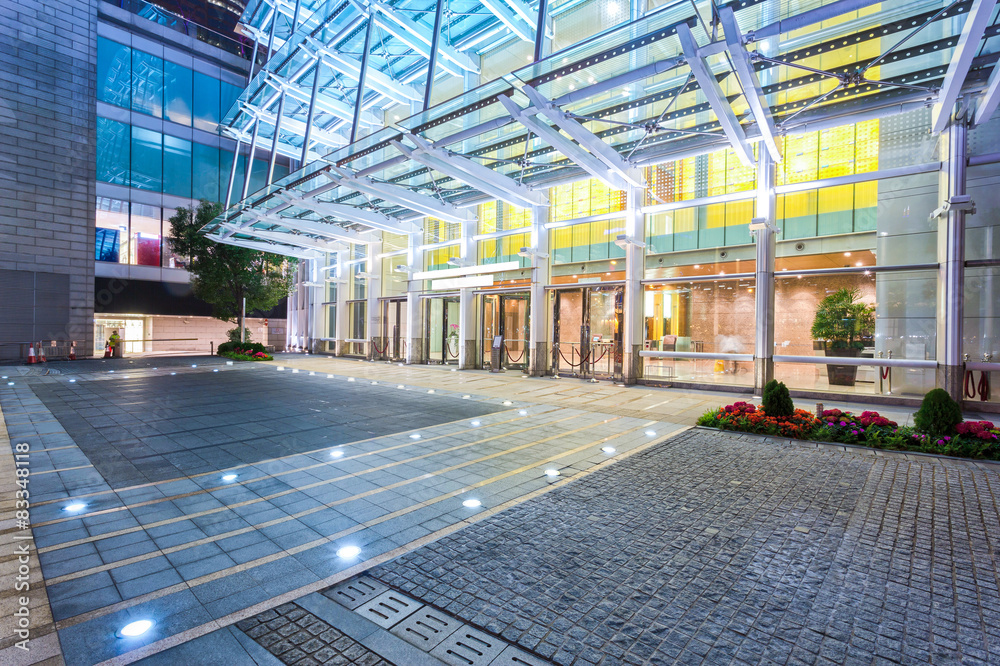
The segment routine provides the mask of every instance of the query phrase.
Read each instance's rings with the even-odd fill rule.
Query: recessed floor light
[[[343,457],[344,453],[342,450],[334,450],[330,452],[330,457],[334,458],[338,458]]]
[[[74,503],[69,505],[68,505],[63,508],[64,511],[72,512],[76,512],[86,508],[86,504],[82,503]]]
[[[329,378],[334,378],[334,375],[330,374],[328,374],[327,373],[326,378],[331,379]]]
[[[505,406],[509,406],[512,405],[512,402],[508,400],[506,400],[501,403],[501,404]]]
[[[646,432],[645,430],[645,435],[651,437],[656,436],[657,433],[655,431],[651,430],[647,430]]]
[[[346,546],[337,550],[337,556],[341,558],[348,559],[355,558],[360,554],[361,550],[358,546]]]
[[[519,415],[527,415],[528,412],[525,410],[519,410]]]
[[[107,371],[110,373],[114,373],[116,371],[112,370]]]
[[[219,372],[219,369],[213,369],[213,372],[217,372],[215,373]]]
[[[371,385],[377,385],[378,383],[377,381],[373,381],[372,380]]]
[[[239,477],[238,476],[237,474],[230,473],[232,474],[227,474],[222,476],[222,480],[225,481],[230,482],[235,480]]]
[[[282,366],[278,366],[277,369],[277,371],[283,371],[286,369]]]
[[[558,469],[545,469],[544,474],[549,477],[555,477],[560,475],[560,473]]]
[[[470,499],[463,501],[463,506],[470,508],[476,508],[482,505],[481,501],[476,499]]]
[[[198,367],[197,364],[192,364],[191,366],[192,368],[196,368]]]
[[[421,435],[418,433],[414,433],[409,436],[410,438],[415,440],[421,438]]]
[[[120,637],[137,637],[147,632],[155,624],[150,620],[139,620],[130,623],[121,628],[118,633]]]
[[[315,374],[315,372],[311,371],[309,372],[309,376],[314,376]]]
[[[76,379],[70,379],[69,382],[71,383],[75,383],[76,381]]]
[[[430,389],[426,392],[429,394],[434,394],[435,392],[435,390],[434,389]]]
[[[464,395],[463,394],[462,399],[470,399],[471,397],[471,395]]]
[[[472,426],[477,426],[481,425],[481,422],[477,420],[473,421],[471,423]]]
[[[355,382],[355,378],[351,377],[350,377],[346,380],[349,382]]]
[[[615,448],[610,446],[606,446],[601,449],[603,452],[611,454],[616,452]]]
[[[293,368],[292,371],[293,374],[295,374],[299,373],[299,369],[297,368]]]
[[[234,362],[232,361],[227,361],[226,364],[228,366],[232,366]]]
[[[12,382],[12,381],[7,383],[8,386],[14,386],[15,384],[16,383]]]
[[[405,386],[401,384],[399,384],[398,386],[397,384],[397,389],[405,389]]]
[[[176,375],[176,372],[171,372],[170,375],[172,376]]]

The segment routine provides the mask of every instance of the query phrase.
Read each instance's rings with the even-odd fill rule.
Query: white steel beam
[[[931,128],[932,134],[938,134],[946,128],[950,121],[952,112],[974,58],[980,47],[981,42],[997,0],[974,0],[968,14],[938,95],[938,102],[933,106]]]
[[[430,54],[430,48],[433,42],[431,29],[417,22],[402,14],[395,8],[378,0],[367,0],[366,4],[379,13],[376,19],[378,25],[414,50],[428,58]],[[480,70],[479,66],[466,54],[460,52],[448,44],[438,43],[439,55],[447,62],[440,63],[441,67],[450,73],[457,76],[462,75],[462,70],[478,74]]]
[[[349,205],[318,201],[308,197],[292,197],[285,193],[277,193],[276,197],[289,203],[290,205],[311,210],[323,216],[358,224],[363,224],[372,228],[401,234],[414,232],[419,230],[419,225],[415,225],[411,222],[404,222],[375,211],[360,209]]]
[[[269,72],[267,83],[279,91],[284,90],[288,95],[309,105],[312,98],[311,89],[306,89],[301,85]],[[348,104],[332,99],[325,95],[318,95],[316,101],[316,107],[348,123],[353,122],[353,108]],[[382,123],[369,113],[363,113],[361,119],[366,125],[373,127],[380,127]]]
[[[632,186],[645,188],[647,185],[640,169],[633,167],[613,148],[575,119],[571,117],[529,85],[525,85],[521,90],[528,96],[538,113],[545,116],[603,163],[608,168]]]
[[[407,133],[407,138],[418,147],[413,151],[397,141],[393,141],[393,145],[407,157],[449,176],[495,198],[525,209],[534,206],[548,206],[548,199],[541,193],[533,191],[530,187],[520,184],[506,176],[472,160],[443,149],[434,147],[421,137]]]
[[[422,214],[449,222],[459,223],[477,218],[469,211],[432,197],[412,191],[404,187],[385,183],[379,183],[372,180],[368,177],[358,177],[349,175],[340,170],[336,174],[329,171],[322,171],[323,175],[340,186],[380,198]]]
[[[989,79],[987,88],[982,99],[979,101],[979,105],[975,117],[975,124],[978,125],[985,123],[991,118],[1000,103],[1000,63],[996,63],[994,67]]]
[[[482,4],[520,39],[534,44],[534,26],[529,23],[528,20],[516,13],[506,4],[501,0],[481,0]]]
[[[330,252],[340,248],[340,244],[332,241],[326,241],[290,233],[284,232],[260,230],[252,227],[241,228],[224,222],[222,226],[233,230],[242,235],[252,236],[263,240],[310,249],[314,249],[324,252]]]
[[[734,70],[752,114],[757,124],[768,151],[775,162],[779,162],[783,159],[775,137],[775,124],[758,77],[752,65],[744,44],[744,40],[730,5],[719,9],[719,16],[723,27],[725,39],[733,64]]]
[[[372,239],[360,232],[347,229],[335,224],[289,217],[283,217],[272,215],[257,221],[262,224],[275,224],[286,228],[310,233],[342,241],[363,244],[370,243]]]
[[[698,48],[690,28],[685,24],[678,24],[677,34],[688,65],[705,95],[732,147],[741,161],[747,166],[755,167],[755,160],[744,131],[734,113],[721,86],[705,60],[698,53]]]
[[[499,100],[509,115],[549,145],[586,171],[612,188],[618,190],[623,190],[628,187],[628,183],[623,177],[577,144],[563,136],[557,131],[519,107],[515,102],[503,95],[499,95]]]
[[[285,155],[294,159],[299,159],[301,156],[301,146],[295,146],[286,142],[279,142],[278,149],[279,154]],[[231,128],[223,127],[222,129],[225,134],[244,143],[248,142],[251,136],[249,133]],[[314,150],[310,150],[308,156],[310,161],[323,158],[321,154]]]
[[[386,74],[369,66],[366,78],[366,85],[383,95],[400,103],[406,103],[422,100],[422,94],[414,87],[394,80]],[[308,35],[304,38],[308,45],[302,47],[316,55],[321,55],[338,64],[340,70],[356,79],[360,76],[361,64],[359,60],[335,50]]]
[[[324,253],[317,251],[288,245],[253,241],[237,239],[210,234],[205,237],[216,242],[222,243],[275,254],[303,259],[321,259]]]
[[[333,148],[341,147],[347,144],[347,138],[313,127],[309,133],[311,139]],[[307,131],[307,123],[286,115],[282,117],[281,126],[282,131],[290,131],[305,139]],[[273,127],[277,122],[277,115],[267,110],[244,103],[244,110]]]

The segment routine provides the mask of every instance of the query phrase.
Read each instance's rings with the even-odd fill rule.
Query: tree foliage
[[[237,324],[237,330],[242,327],[242,302],[246,297],[246,312],[265,311],[274,307],[292,291],[295,260],[283,256],[212,241],[199,231],[222,212],[222,205],[203,200],[196,209],[181,208],[170,218],[171,232],[171,243],[175,252],[190,258],[189,271],[192,276],[193,294],[213,306],[213,316],[221,320]]]

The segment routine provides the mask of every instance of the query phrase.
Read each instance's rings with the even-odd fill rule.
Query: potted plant
[[[860,302],[860,290],[843,288],[825,297],[818,305],[811,331],[813,338],[826,341],[826,356],[858,357],[865,346],[865,341],[871,339],[875,322],[874,306]],[[831,385],[854,386],[858,366],[828,365],[828,378]]]

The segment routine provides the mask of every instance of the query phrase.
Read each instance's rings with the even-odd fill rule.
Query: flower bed
[[[274,357],[264,352],[251,349],[234,348],[229,351],[220,351],[219,355],[230,359],[246,361],[271,361]]]
[[[823,411],[819,418],[806,410],[794,409],[794,415],[785,417],[768,416],[762,407],[747,402],[738,402],[706,413],[698,420],[698,425],[723,429],[809,440],[859,445],[882,449],[920,452],[979,459],[1000,460],[1000,427],[988,421],[965,421],[958,424],[953,435],[934,438],[907,426],[901,426],[873,411],[864,411],[860,415],[835,409]]]

